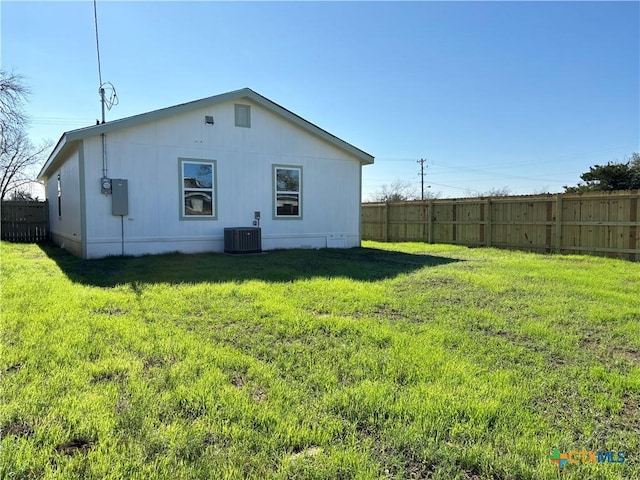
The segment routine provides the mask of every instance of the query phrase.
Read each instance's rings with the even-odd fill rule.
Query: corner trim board
[[[87,257],[87,241],[86,208],[86,180],[85,165],[84,144],[84,140],[80,140],[78,147],[79,169],[79,186],[80,210],[81,252],[81,258],[86,259]]]

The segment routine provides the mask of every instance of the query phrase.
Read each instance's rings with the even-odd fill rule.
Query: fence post
[[[487,198],[485,206],[487,210],[485,217],[486,219],[486,227],[485,231],[486,241],[486,246],[491,248],[492,244],[492,217],[491,198]]]
[[[428,202],[428,220],[427,227],[428,243],[433,245],[433,201],[431,198]]]
[[[562,245],[562,194],[558,193],[556,196],[556,205],[555,228],[555,252],[560,253]]]
[[[384,202],[383,213],[383,241],[388,243],[389,239],[389,223],[388,206],[388,202]]]
[[[632,225],[630,226],[629,237],[629,243],[628,248],[632,250],[636,249],[637,241],[636,239],[638,234],[638,219],[637,217],[638,199],[633,197],[630,201],[630,212],[629,221]],[[636,250],[636,254],[630,252],[629,257],[630,260],[640,260],[640,252]]]

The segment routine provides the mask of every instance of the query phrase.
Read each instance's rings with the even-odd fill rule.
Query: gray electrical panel
[[[123,216],[128,215],[128,180],[124,179],[112,179],[111,182],[112,204],[112,215]]]

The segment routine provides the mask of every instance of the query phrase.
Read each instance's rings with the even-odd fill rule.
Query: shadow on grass
[[[110,287],[120,284],[143,284],[163,283],[176,284],[210,282],[218,283],[234,281],[261,280],[267,282],[284,282],[322,277],[327,278],[343,277],[363,281],[373,281],[390,278],[426,267],[433,267],[459,261],[451,258],[398,252],[367,248],[307,250],[273,250],[260,255],[232,256],[218,253],[149,255],[138,257],[112,257],[95,260],[82,260],[52,244],[41,244],[40,248],[50,258],[55,261],[61,270],[74,282],[93,286]]]

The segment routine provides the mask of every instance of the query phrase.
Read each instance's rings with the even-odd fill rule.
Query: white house
[[[50,230],[53,241],[82,258],[97,258],[113,255],[140,255],[174,251],[187,252],[224,251],[224,228],[260,226],[263,249],[296,248],[352,247],[360,245],[361,166],[374,162],[371,155],[338,138],[250,89],[246,88],[216,96],[64,133],[39,174],[45,184],[50,206]]]

